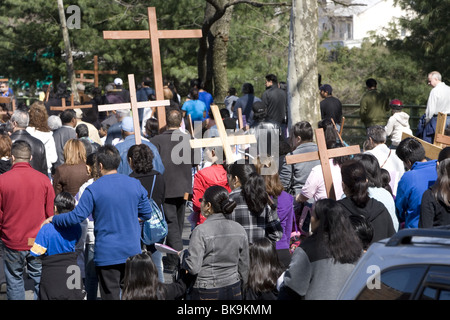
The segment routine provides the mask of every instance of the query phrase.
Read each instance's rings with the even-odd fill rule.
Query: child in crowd
[[[409,123],[409,115],[403,111],[403,104],[399,99],[395,99],[390,102],[391,111],[392,115],[389,119],[385,128],[387,137],[390,137],[392,142],[391,145],[392,148],[396,148],[402,139],[402,133],[404,132],[410,134],[412,134]]]
[[[42,226],[30,251],[33,256],[42,256],[42,270],[39,293],[39,300],[79,300],[84,299],[84,294],[82,288],[81,274],[77,264],[77,255],[75,251],[75,246],[81,236],[81,227],[79,224],[72,227],[64,228],[59,228],[50,223]],[[54,199],[55,215],[62,214],[72,211],[75,207],[76,202],[73,196],[67,192],[61,192]]]

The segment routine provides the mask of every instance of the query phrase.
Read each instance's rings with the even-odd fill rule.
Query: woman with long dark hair
[[[225,218],[235,209],[236,204],[233,200],[229,199],[228,192],[223,186],[210,186],[204,193],[201,203],[201,214],[207,218],[205,222],[195,227],[191,235],[189,246],[181,267],[196,278],[188,298],[194,300],[242,300],[242,287],[247,282],[249,258],[247,235],[243,227],[234,221]]]
[[[276,300],[278,296],[277,283],[278,279],[285,269],[280,263],[275,245],[268,238],[263,238],[256,241],[250,245],[249,249],[250,263],[248,279],[247,283],[244,289],[245,300]]]
[[[341,165],[341,170],[343,186],[343,190],[346,197],[338,201],[343,205],[343,207],[349,217],[352,214],[365,216],[373,226],[374,232],[372,243],[391,236],[396,232],[393,225],[392,219],[385,206],[381,202],[369,197],[369,182],[367,173],[365,167],[361,162],[354,160],[350,160]]]
[[[422,197],[420,218],[419,219],[419,228],[430,228],[450,224],[450,159],[445,159],[439,163],[437,170],[438,177],[434,185],[425,191]]]
[[[316,202],[311,217],[311,225],[312,235],[305,239],[294,252],[290,266],[284,275],[283,282],[280,288],[280,300],[302,298],[308,300],[331,300],[336,298],[350,273],[363,253],[362,244],[352,225],[350,220],[340,203],[330,199],[321,199]]]
[[[283,232],[277,212],[276,206],[269,204],[269,196],[266,189],[264,178],[256,172],[255,166],[251,164],[246,164],[234,163],[228,166],[228,179],[229,185],[232,190],[229,198],[237,203],[236,209],[227,218],[231,219],[241,224],[247,232],[249,244],[259,239],[266,237],[275,242],[279,241],[283,236]]]

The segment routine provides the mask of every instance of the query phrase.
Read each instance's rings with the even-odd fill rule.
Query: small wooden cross
[[[436,128],[435,133],[433,144],[439,147],[443,148],[445,144],[446,145],[450,145],[449,141],[450,137],[445,136],[446,122],[447,118],[447,114],[439,112],[437,118]]]
[[[361,152],[359,145],[331,149],[327,149],[324,130],[321,128],[315,130],[316,139],[318,147],[318,151],[310,152],[301,154],[289,155],[285,157],[287,164],[292,164],[311,161],[320,160],[323,175],[327,194],[328,197],[337,201],[334,189],[333,182],[329,160],[331,158],[355,154],[357,154]]]
[[[252,144],[257,142],[255,135],[243,135],[227,136],[226,130],[220,113],[218,105],[211,105],[211,110],[219,133],[219,137],[217,138],[191,139],[190,142],[191,148],[196,148],[213,147],[222,146],[224,150],[226,158],[226,162],[230,164],[234,162],[233,151],[232,153],[231,145],[237,145]]]
[[[67,106],[66,103],[66,99],[64,98],[61,99],[62,106],[50,106],[50,110],[55,111],[64,111],[68,109],[77,109],[75,108],[84,109],[91,108],[94,106],[90,104],[88,105],[75,105],[74,102],[74,98],[72,93],[71,96],[71,104]]]
[[[202,29],[192,30],[158,30],[157,25],[156,11],[155,7],[148,7],[149,30],[119,31],[103,31],[103,38],[108,40],[109,39],[151,39],[151,47],[153,66],[154,79],[156,96],[156,100],[164,100],[162,71],[160,54],[159,39],[169,39],[192,38],[202,38]],[[160,129],[166,125],[166,118],[165,109],[162,105],[157,105],[158,121]]]
[[[96,54],[94,57],[94,70],[75,70],[75,74],[79,74],[81,76],[78,78],[76,78],[76,81],[81,82],[90,83],[94,83],[94,86],[97,87],[99,86],[99,75],[102,74],[108,74],[112,75],[113,74],[117,74],[117,71],[113,70],[111,70],[99,71],[98,66],[98,57]],[[92,74],[94,75],[94,79],[90,79],[84,78],[85,73],[86,74]]]
[[[170,105],[170,100],[154,101],[149,101],[137,102],[136,90],[135,83],[134,75],[129,73],[128,77],[130,96],[130,103],[111,104],[103,105],[99,105],[98,108],[99,111],[107,111],[123,109],[131,109],[132,111],[133,124],[134,128],[135,140],[136,144],[141,144],[142,140],[141,139],[140,125],[139,123],[138,108],[142,108],[151,107],[161,106],[165,107]]]

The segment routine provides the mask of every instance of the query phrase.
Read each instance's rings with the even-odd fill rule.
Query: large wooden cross
[[[437,120],[435,133],[434,140],[433,144],[432,144],[410,134],[403,132],[402,135],[402,140],[409,138],[413,138],[421,143],[425,151],[425,156],[430,159],[438,159],[439,153],[442,151],[443,147],[450,144],[450,137],[444,135],[446,123],[446,119],[447,115],[442,113],[438,113],[438,117]]]
[[[75,108],[83,109],[92,108],[93,106],[92,104],[84,105],[75,105],[74,102],[74,97],[72,93],[71,95],[71,99],[70,97],[71,103],[70,105],[66,105],[66,99],[64,98],[61,99],[61,106],[50,106],[50,110],[55,111],[64,111],[68,109],[77,109]]]
[[[107,74],[111,75],[113,74],[117,74],[117,71],[113,70],[108,70],[100,71],[98,67],[98,57],[96,54],[94,57],[94,70],[75,70],[75,74],[79,74],[81,76],[75,79],[77,80],[75,81],[89,83],[94,83],[94,86],[97,87],[99,86],[99,75],[102,74]],[[85,74],[92,74],[94,75],[94,79],[83,78]]]
[[[330,158],[344,156],[348,155],[357,154],[361,152],[359,145],[331,149],[327,149],[324,130],[321,128],[315,130],[316,140],[318,148],[318,151],[292,155],[287,155],[285,158],[287,164],[292,164],[310,161],[319,160],[321,164],[325,185],[326,190],[328,198],[338,200],[340,199],[336,199],[330,165]]]
[[[164,101],[163,82],[161,60],[160,54],[159,39],[169,39],[192,38],[202,38],[202,33],[201,29],[191,30],[158,30],[157,24],[156,11],[155,7],[148,7],[149,30],[119,31],[103,31],[103,38],[108,40],[109,39],[151,39],[151,48],[153,65],[154,81],[156,96],[156,100]],[[165,127],[166,123],[165,108],[160,105],[156,105],[157,109],[159,128]]]
[[[130,109],[132,110],[132,114],[134,130],[136,144],[142,144],[138,112],[139,108],[153,107],[160,106],[170,106],[170,100],[154,101],[149,101],[137,102],[136,90],[135,83],[134,75],[129,73],[128,77],[130,96],[130,103],[111,104],[103,105],[99,105],[98,108],[99,111],[107,111],[125,109],[125,110]]]
[[[217,147],[219,146],[223,147],[225,154],[227,163],[230,164],[235,161],[231,147],[233,145],[239,145],[252,144],[257,142],[255,135],[241,135],[227,136],[226,130],[220,113],[218,105],[211,105],[211,109],[217,128],[219,134],[219,138],[214,138],[192,139],[190,141],[191,148]]]

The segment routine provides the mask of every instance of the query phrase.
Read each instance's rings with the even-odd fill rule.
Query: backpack
[[[152,209],[151,217],[143,222],[142,235],[141,240],[145,245],[149,245],[153,244],[162,240],[166,237],[168,232],[168,228],[167,223],[165,219],[162,204],[160,208],[152,198],[153,190],[155,184],[156,176],[154,176],[153,183],[149,200],[150,205]]]

